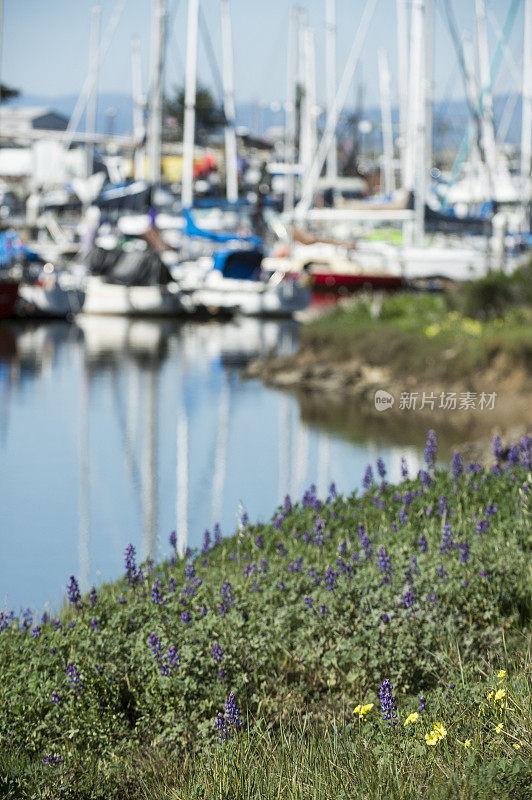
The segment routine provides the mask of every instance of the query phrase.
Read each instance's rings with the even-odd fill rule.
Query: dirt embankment
[[[348,358],[335,356],[334,350],[319,349],[306,345],[290,357],[260,359],[248,365],[243,378],[261,378],[265,384],[295,393],[300,401],[304,418],[315,421],[342,416],[356,428],[385,435],[387,431],[397,433],[398,428],[435,428],[448,433],[451,439],[470,443],[469,452],[482,460],[491,452],[491,437],[496,433],[514,440],[532,429],[532,376],[526,362],[513,359],[505,353],[498,353],[487,366],[455,378],[445,363],[453,354],[441,353],[441,371],[438,364],[431,363],[419,374],[397,374],[393,364],[375,366],[358,356]],[[375,399],[384,392],[384,401],[378,404]]]

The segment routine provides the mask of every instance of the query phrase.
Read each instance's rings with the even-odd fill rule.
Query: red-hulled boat
[[[8,278],[4,279],[0,278],[0,319],[3,319],[12,316],[18,296],[19,281]]]

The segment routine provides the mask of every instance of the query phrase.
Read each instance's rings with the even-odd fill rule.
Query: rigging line
[[[205,50],[214,82],[219,96],[218,98],[221,103],[223,99],[223,83],[218,66],[217,60],[207,24],[201,5],[199,11],[199,24]]]
[[[72,143],[73,135],[77,129],[84,111],[87,105],[92,82],[92,76],[90,73],[86,78],[69,121],[65,135],[64,144],[67,150]],[[102,64],[109,48],[116,28],[119,22],[126,4],[127,0],[117,0],[117,1],[102,40],[99,45],[97,54],[98,62]]]

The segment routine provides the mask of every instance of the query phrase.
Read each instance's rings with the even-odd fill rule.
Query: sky
[[[79,93],[87,76],[89,60],[89,35],[92,0],[4,0],[3,42],[0,57],[2,81],[29,94],[52,96]],[[235,98],[237,103],[252,102],[265,105],[285,101],[289,10],[293,0],[231,0],[235,79]],[[144,88],[148,86],[151,0],[127,0],[110,48],[100,70],[99,91],[131,93],[130,43],[133,36],[140,37]],[[387,50],[392,76],[392,100],[397,102],[396,0],[379,0],[363,49],[361,63],[350,93],[353,105],[357,85],[363,83],[365,104],[375,105],[379,102],[377,52],[379,47]],[[434,96],[442,100],[460,99],[464,95],[454,48],[441,12],[445,0],[436,0]],[[168,28],[165,88],[169,92],[183,84],[186,47],[187,0],[167,0]],[[337,0],[337,67],[339,80],[362,13],[364,0]],[[325,0],[299,0],[299,5],[307,11],[309,25],[315,30],[317,86],[318,103],[323,104],[325,92]],[[504,61],[494,93],[519,90],[515,68],[520,72],[522,61],[523,8],[521,2],[508,45],[515,63],[513,74]],[[199,0],[217,62],[221,65],[220,6],[219,0]],[[461,35],[473,37],[475,0],[451,0]],[[487,0],[491,53],[495,50],[495,25],[501,30],[511,0]],[[198,78],[201,83],[215,86],[201,35]],[[101,0],[102,36],[118,0]]]

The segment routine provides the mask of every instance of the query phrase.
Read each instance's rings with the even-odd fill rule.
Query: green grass
[[[183,559],[144,568],[144,577],[130,586],[125,579],[100,587],[93,605],[87,596],[58,615],[58,621],[0,622],[0,798],[171,800],[269,798],[528,798],[532,780],[530,615],[532,604],[529,492],[532,476],[525,465],[518,465],[496,474],[477,467],[454,479],[442,470],[428,481],[416,476],[394,487],[379,479],[363,496],[331,497],[319,503],[313,494],[292,508],[279,509],[269,523],[252,525],[242,520],[237,533],[194,559],[196,586],[185,576]],[[219,740],[213,724],[233,691],[245,723],[227,743]],[[379,716],[379,688],[384,679],[392,680],[398,724],[391,728]],[[223,582],[231,582],[232,605],[219,613]],[[179,667],[163,676],[171,645],[178,649]],[[443,525],[449,521],[455,545],[441,552]],[[420,695],[426,696],[426,709],[415,723],[404,725],[408,716],[417,710]],[[425,739],[439,722],[447,732],[432,746]],[[392,572],[382,572],[376,555],[384,546]],[[352,709],[373,702],[373,708],[361,719]],[[224,651],[220,665],[213,657],[213,641]],[[360,535],[360,524],[370,539],[372,558]],[[68,677],[67,664],[74,664],[80,684]],[[62,758],[57,766],[43,764],[47,754]],[[150,634],[157,636],[161,649],[155,659]],[[404,595],[410,585],[415,591],[413,607]],[[462,559],[464,541],[469,547],[469,560]],[[427,539],[427,551],[418,544],[421,534]],[[488,695],[504,688],[504,699]],[[50,702],[54,691],[61,702]]]
[[[429,295],[400,293],[385,298],[380,308],[370,299],[360,298],[349,306],[336,309],[329,314],[306,324],[301,331],[301,347],[315,352],[321,360],[343,361],[358,357],[368,364],[389,368],[394,375],[422,374],[426,377],[445,380],[465,378],[473,371],[485,368],[500,354],[507,359],[508,365],[523,366],[528,370],[532,367],[532,308],[528,306],[507,308],[497,317],[469,316],[459,309],[463,304],[455,297],[447,295]]]

